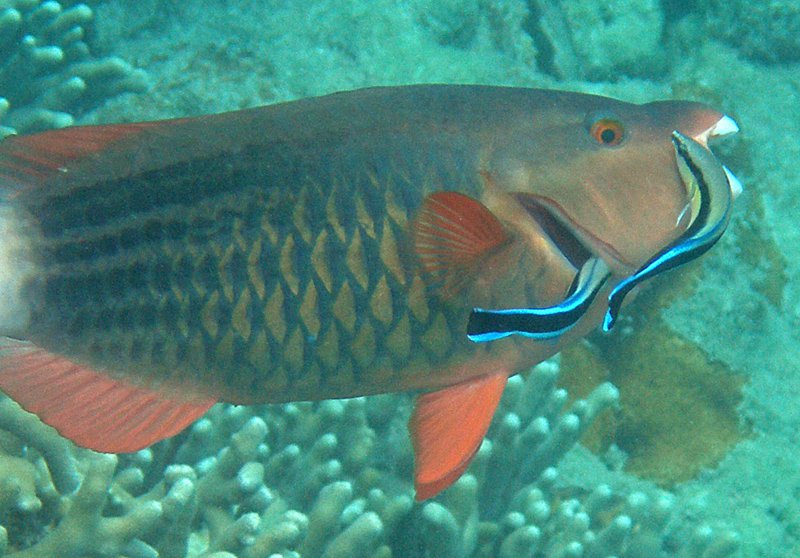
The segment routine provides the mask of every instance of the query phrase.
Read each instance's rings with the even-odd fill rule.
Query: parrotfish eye
[[[591,119],[588,129],[591,136],[597,143],[603,146],[610,147],[619,145],[625,137],[625,132],[624,127],[618,119],[607,116],[602,116]]]

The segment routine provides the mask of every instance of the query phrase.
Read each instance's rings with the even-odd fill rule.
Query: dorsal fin
[[[434,496],[457,480],[464,472],[477,451],[489,427],[507,381],[507,375],[504,371],[483,376],[437,391],[420,395],[417,399],[409,424],[415,455],[415,477],[416,499],[420,501]]]
[[[82,126],[51,130],[36,134],[19,136],[10,136],[0,141],[0,180],[5,188],[28,187],[39,183],[54,173],[62,172],[73,161],[93,154],[126,137],[162,123],[161,121],[97,126]]]
[[[457,192],[444,191],[431,194],[425,198],[413,227],[414,247],[424,271],[443,284],[444,289],[451,294],[458,292],[469,278],[473,276],[487,256],[508,242],[509,238],[503,226],[489,209],[477,200]]]
[[[27,410],[80,446],[102,452],[119,453],[133,452],[178,433],[201,416],[215,403],[215,399],[195,393],[191,386],[176,386],[167,393],[134,384],[77,364],[64,357],[50,353],[29,343],[0,337],[0,388]]]

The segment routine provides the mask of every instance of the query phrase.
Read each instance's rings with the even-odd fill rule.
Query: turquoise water
[[[62,445],[30,426],[15,430],[5,418],[1,430],[0,556],[331,557],[681,556],[800,556],[800,444],[800,389],[798,336],[800,236],[795,217],[800,203],[800,2],[633,0],[560,2],[556,0],[355,2],[109,0],[90,3],[92,17],[82,23],[94,60],[115,55],[140,71],[135,82],[107,88],[108,77],[86,78],[87,92],[77,97],[61,94],[57,102],[0,90],[12,103],[5,125],[24,129],[26,105],[72,115],[77,123],[107,123],[212,113],[372,85],[437,82],[478,83],[569,89],[642,102],[665,97],[703,101],[734,117],[743,131],[714,149],[745,185],[726,236],[701,262],[658,283],[663,296],[644,294],[631,311],[645,316],[611,339],[590,336],[588,349],[605,368],[587,380],[585,351],[551,361],[525,381],[515,379],[496,417],[489,439],[466,477],[432,503],[412,504],[412,460],[405,428],[411,397],[400,395],[327,403],[245,408],[218,406],[186,435],[113,462]],[[612,424],[576,445],[571,416],[583,425],[605,408]],[[606,352],[627,350],[625,361],[652,380],[637,383],[617,370],[624,364]],[[553,386],[558,372],[565,386],[590,403],[576,405]],[[0,4],[32,15],[38,2],[12,1]],[[34,16],[29,31],[57,44],[60,33],[42,31]],[[70,490],[83,474],[97,485],[73,495]],[[52,72],[64,79],[79,69],[54,63]],[[85,504],[69,515],[64,508],[73,501]],[[14,80],[5,75],[0,84],[11,91]],[[700,426],[726,421],[726,430]],[[75,531],[58,530],[70,517]],[[620,389],[619,406],[609,385]],[[647,415],[656,408],[664,423]],[[15,41],[0,47],[14,53]]]

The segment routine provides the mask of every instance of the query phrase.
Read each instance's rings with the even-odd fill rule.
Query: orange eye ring
[[[612,118],[600,118],[591,125],[589,132],[593,139],[602,146],[611,147],[619,145],[623,140],[625,136],[624,128],[621,122]]]

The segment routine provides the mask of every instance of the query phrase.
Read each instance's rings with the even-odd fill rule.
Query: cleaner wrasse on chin
[[[568,92],[482,86],[424,85],[359,90],[222,114],[163,121],[69,128],[4,139],[0,150],[0,389],[79,446],[105,452],[133,452],[182,431],[217,401],[246,404],[349,397],[407,390],[420,391],[409,425],[415,451],[415,482],[418,500],[432,497],[462,475],[483,439],[509,376],[526,370],[601,324],[612,296],[615,314],[625,293],[611,291],[623,281],[625,289],[705,250],[711,225],[722,223],[720,204],[731,199],[740,185],[706,148],[709,140],[738,130],[730,117],[699,103],[670,101],[636,105],[596,96]],[[472,341],[467,330],[474,308],[570,310],[566,321],[525,323],[543,335],[505,335]],[[492,318],[478,325],[492,329]]]

